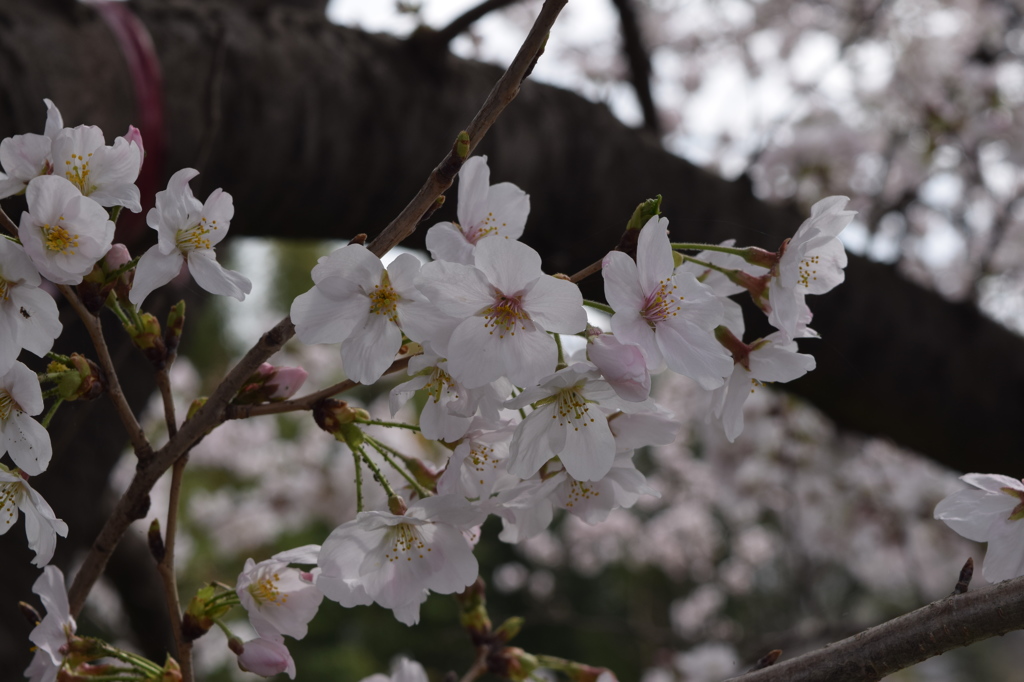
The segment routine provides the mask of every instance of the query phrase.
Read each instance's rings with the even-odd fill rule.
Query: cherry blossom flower
[[[447,466],[437,481],[437,492],[442,495],[460,495],[481,505],[483,509],[490,510],[489,500],[495,494],[513,487],[521,482],[520,478],[507,472],[509,443],[515,428],[515,424],[507,423],[497,428],[484,428],[488,421],[477,417],[449,459]]]
[[[1024,517],[1024,482],[1004,475],[971,473],[960,477],[963,481],[977,488],[957,491],[939,502],[934,511],[934,518],[942,521],[959,534],[973,541],[989,543],[983,566],[983,576],[990,582],[995,583],[1024,575],[1024,526],[1020,522]]]
[[[571,476],[579,480],[599,480],[608,473],[614,460],[616,447],[604,410],[615,411],[622,402],[592,363],[576,363],[545,378],[538,386],[527,389],[504,405],[509,409],[519,409],[533,403],[535,408],[516,429],[511,442],[508,471],[524,479],[534,474],[549,460],[557,456]]]
[[[423,438],[455,442],[465,435],[478,411],[487,419],[497,422],[501,403],[512,390],[507,381],[498,381],[471,389],[462,385],[449,374],[447,360],[430,351],[428,345],[424,353],[410,359],[408,369],[411,379],[393,388],[389,395],[391,414],[395,415],[403,404],[419,389],[426,389],[428,396],[420,416],[420,427]]]
[[[51,149],[52,166],[54,175],[66,178],[85,196],[105,207],[122,206],[136,213],[141,211],[140,192],[134,183],[140,171],[143,155],[141,147],[135,142],[130,142],[123,137],[117,137],[113,146],[107,146],[101,129],[95,126],[81,125],[74,128],[66,128],[54,137]]]
[[[22,349],[28,350],[41,358],[51,349],[54,340],[62,330],[55,301],[52,296],[40,289],[41,277],[27,256],[22,246],[8,239],[0,238],[0,375],[12,366]]]
[[[419,606],[425,599],[427,590],[442,594],[449,594],[460,591],[476,580],[478,573],[478,564],[463,531],[479,523],[479,513],[455,496],[439,496],[418,500],[410,505],[403,516],[381,511],[360,512],[355,519],[336,528],[324,542],[319,557],[321,572],[316,579],[316,585],[326,596],[346,607],[376,603],[395,612],[396,618],[409,626],[419,621]]]
[[[781,332],[776,332],[749,345],[744,344],[732,335],[728,346],[733,353],[735,367],[727,383],[712,393],[712,407],[715,417],[721,420],[727,439],[733,443],[743,430],[743,405],[749,396],[766,383],[791,381],[814,369],[816,363],[813,356],[799,353],[796,342],[788,338]]]
[[[110,249],[114,233],[114,224],[109,219],[106,211],[97,203],[81,195],[77,188],[64,178],[55,176],[39,176],[29,183],[26,192],[28,210],[22,213],[18,234],[27,254],[42,275],[58,284],[77,284]]]
[[[615,440],[617,453],[628,452],[635,449],[655,445],[667,445],[674,442],[681,427],[680,421],[675,415],[659,406],[650,399],[644,402],[629,406],[629,412],[617,412],[609,417],[609,425]]]
[[[505,375],[516,386],[532,386],[555,369],[557,358],[557,345],[547,332],[576,333],[586,328],[586,314],[582,306],[582,296],[576,284],[542,273],[540,256],[531,248],[519,242],[491,239],[480,242],[475,251],[475,266],[439,261],[424,264],[417,285],[441,311],[458,321],[445,348],[435,343],[437,351],[447,357],[451,375],[469,388],[480,387]]]
[[[430,228],[426,235],[426,246],[434,259],[472,265],[474,261],[474,248],[483,239],[494,236],[516,241],[522,234],[530,207],[529,196],[510,182],[489,186],[490,172],[484,155],[467,159],[459,173],[458,214],[459,223],[445,222],[439,223]]]
[[[226,269],[217,262],[214,247],[226,236],[234,210],[232,196],[218,188],[202,204],[195,198],[188,183],[199,173],[190,167],[178,171],[170,178],[167,189],[157,193],[155,207],[147,213],[147,225],[158,232],[158,243],[145,252],[138,263],[129,300],[138,307],[153,290],[168,283],[178,274],[185,262],[196,283],[205,290],[216,295],[230,296],[240,301],[251,291],[252,282],[238,272]]]
[[[238,655],[238,664],[241,670],[262,676],[267,677],[286,672],[291,679],[295,679],[296,671],[295,663],[280,634],[269,632],[256,639],[244,642],[242,653]]]
[[[251,558],[247,559],[243,572],[239,575],[235,588],[241,603],[248,613],[252,625],[260,635],[266,637],[270,632],[302,639],[307,633],[308,624],[316,614],[323,597],[322,593],[315,587],[313,574],[291,567],[291,563],[316,564],[320,548],[316,545],[308,545],[273,555],[271,559],[256,563]]]
[[[554,476],[560,483],[551,493],[551,499],[555,506],[566,510],[590,525],[595,525],[604,521],[614,508],[631,508],[642,495],[660,497],[659,493],[648,485],[643,474],[636,469],[630,453],[622,453],[615,457],[613,465],[606,475],[598,481],[580,481],[563,471]]]
[[[417,662],[403,657],[399,657],[392,663],[390,676],[378,673],[362,679],[360,682],[428,682],[428,678],[422,665]]]
[[[40,598],[47,613],[28,636],[37,648],[33,659],[25,673],[33,682],[51,682],[55,680],[66,656],[62,652],[75,634],[77,624],[70,611],[63,573],[56,566],[47,565],[35,582],[32,589]]]
[[[0,163],[6,173],[0,173],[0,199],[8,197],[22,192],[33,178],[52,173],[53,169],[51,150],[53,139],[63,130],[63,122],[59,111],[51,100],[44,99],[47,109],[47,116],[43,135],[32,133],[14,136],[0,141]]]
[[[411,254],[401,254],[385,269],[379,258],[361,245],[349,244],[320,259],[312,271],[314,287],[294,299],[291,309],[291,317],[296,326],[296,336],[306,344],[341,343],[342,366],[350,379],[365,384],[375,383],[392,363],[402,344],[402,331],[415,340],[423,340],[438,322],[425,305],[426,300],[414,287],[413,282],[420,269],[420,261]]]
[[[621,342],[637,344],[643,350],[652,371],[656,371],[667,364],[668,368],[693,379],[706,389],[713,389],[722,385],[731,371],[731,359],[710,332],[721,323],[723,313],[722,304],[710,288],[698,282],[692,273],[685,271],[675,272],[672,251],[667,234],[667,219],[655,216],[642,228],[638,241],[636,263],[625,253],[614,251],[605,256],[603,264],[606,297],[615,312],[611,321],[612,330]]]
[[[31,417],[42,412],[44,405],[39,381],[35,373],[21,362],[15,362],[9,370],[0,377],[0,455],[7,452],[18,467],[32,477],[46,471],[52,455],[52,447],[48,432],[42,425]]]
[[[790,338],[798,338],[798,323],[802,315],[805,295],[826,293],[845,279],[844,271],[847,261],[845,249],[838,235],[853,219],[857,212],[844,210],[849,198],[841,196],[830,196],[812,205],[811,215],[797,230],[793,238],[783,244],[779,261],[772,271],[768,286],[769,322]]]
[[[36,554],[32,563],[40,568],[47,565],[52,558],[56,545],[56,536],[66,537],[68,530],[67,524],[56,518],[52,509],[46,502],[28,483],[23,476],[0,464],[0,535],[5,534],[17,518],[19,508],[25,516],[25,527],[29,546]]]

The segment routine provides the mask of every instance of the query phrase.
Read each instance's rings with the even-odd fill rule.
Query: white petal
[[[353,295],[341,301],[328,297],[317,286],[294,298],[290,311],[291,318],[296,327],[296,335],[305,344],[334,343],[345,341],[355,328],[360,328],[365,324],[369,311],[369,301],[365,296]]]
[[[425,244],[433,259],[437,261],[446,261],[469,265],[473,265],[474,259],[473,255],[474,245],[469,242],[458,228],[452,222],[442,222],[431,227],[426,233]]]
[[[349,378],[365,385],[370,385],[377,381],[392,363],[401,346],[402,336],[400,330],[384,315],[370,314],[365,325],[351,334],[343,343],[341,348],[342,366]]]
[[[574,333],[582,331],[586,326],[587,316],[583,306],[582,294],[576,284],[547,275],[542,275],[529,290],[523,301],[523,307],[533,320],[545,330],[562,333]]]
[[[197,283],[205,290],[216,295],[231,296],[241,302],[252,289],[252,284],[250,280],[240,273],[224,268],[215,259],[215,252],[211,249],[197,249],[189,252],[187,258],[190,272]]]
[[[176,250],[166,255],[160,252],[159,247],[155,245],[144,253],[136,267],[135,275],[129,295],[129,301],[139,308],[151,292],[168,283],[179,274],[184,263],[184,258],[180,252]]]
[[[665,217],[653,216],[642,229],[638,240],[636,261],[640,280],[640,287],[648,294],[657,290],[661,282],[668,279],[672,276],[674,268],[674,260],[668,234],[668,221]]]

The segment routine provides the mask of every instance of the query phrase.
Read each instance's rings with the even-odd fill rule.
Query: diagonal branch
[[[109,558],[131,523],[144,515],[148,509],[148,494],[163,473],[200,441],[208,432],[222,421],[232,398],[260,364],[281,348],[296,332],[291,320],[286,317],[260,339],[232,369],[196,414],[182,425],[181,429],[137,471],[130,485],[120,499],[88,553],[69,590],[70,611],[75,617],[79,614],[92,587],[103,572]],[[530,32],[512,63],[493,88],[467,129],[470,138],[469,153],[476,146],[518,92],[543,50],[551,27],[567,0],[546,0]],[[413,199],[368,247],[376,255],[381,256],[410,235],[415,229],[422,215],[434,206],[436,201],[452,183],[462,165],[462,159],[453,148]]]
[[[824,648],[772,666],[733,678],[729,682],[873,682],[923,660],[975,642],[1024,628],[1024,576],[971,592],[952,595]]]
[[[634,0],[613,0],[619,12],[624,51],[630,67],[630,77],[644,117],[644,128],[660,136],[661,128],[652,93],[650,80],[652,73],[650,58],[642,36],[634,2]]]

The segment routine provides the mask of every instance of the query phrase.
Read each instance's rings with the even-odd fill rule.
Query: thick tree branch
[[[1024,628],[1024,576],[965,594],[955,594],[824,648],[784,662],[734,678],[730,682],[874,682],[887,675],[948,651],[978,641]]]
[[[619,11],[624,53],[629,64],[631,80],[644,117],[644,129],[660,136],[661,127],[651,88],[650,78],[653,73],[647,48],[644,42],[635,6],[635,0],[612,0]]]

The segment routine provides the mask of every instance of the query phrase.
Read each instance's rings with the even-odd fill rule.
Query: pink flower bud
[[[261,637],[244,643],[244,649],[238,657],[238,664],[242,670],[266,677],[285,672],[294,680],[296,671],[295,664],[287,648],[283,643],[283,638],[279,636],[274,639],[268,639]]]
[[[642,351],[638,346],[620,343],[612,334],[601,334],[590,338],[587,348],[588,359],[596,365],[620,398],[632,402],[641,402],[650,396],[651,378]]]
[[[276,375],[268,381],[267,386],[271,391],[269,395],[269,400],[274,401],[286,400],[292,396],[301,388],[308,376],[308,372],[300,367],[278,367],[276,370]]]
[[[129,125],[128,133],[123,137],[130,143],[134,142],[138,146],[140,157],[140,168],[144,160],[145,155],[144,152],[144,148],[141,133],[135,126]]]
[[[120,243],[114,243],[105,255],[103,260],[104,268],[107,272],[111,272],[115,271],[126,264],[131,261],[131,257],[130,253],[125,245]]]

